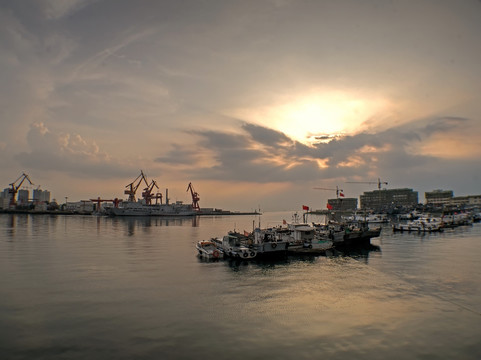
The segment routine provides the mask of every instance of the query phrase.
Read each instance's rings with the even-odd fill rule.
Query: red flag
[[[309,211],[309,207],[304,205],[302,207],[303,210],[308,211]]]
[[[286,225],[287,223],[287,222],[284,218],[283,220],[283,224]]]
[[[346,196],[341,192],[338,194],[342,197]]]
[[[331,204],[327,203],[327,209],[332,210],[333,208]]]
[[[248,232],[244,230],[244,236],[249,236],[249,232]]]

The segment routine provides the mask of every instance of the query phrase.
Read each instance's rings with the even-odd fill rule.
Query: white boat
[[[286,253],[289,244],[288,240],[283,239],[283,231],[280,227],[278,228],[268,228],[264,229],[256,228],[253,233],[252,239],[252,243],[253,247],[257,252],[258,256],[266,256],[281,255]]]
[[[246,260],[255,258],[257,256],[257,252],[254,248],[253,244],[249,244],[245,242],[243,238],[239,234],[234,232],[224,236],[222,239],[218,238],[213,238],[212,240],[215,244],[217,248],[223,252],[227,256],[233,258]]]
[[[422,216],[415,220],[410,221],[406,223],[398,223],[392,225],[393,231],[406,232],[442,232],[445,226],[445,224],[442,218],[425,216]]]
[[[196,243],[196,248],[200,257],[208,259],[218,259],[223,257],[223,252],[217,248],[216,244],[212,241],[200,241]]]
[[[193,216],[197,214],[190,204],[183,204],[180,200],[172,204],[146,204],[144,200],[136,201],[124,201],[119,204],[118,207],[111,207],[109,214],[113,216]]]
[[[455,227],[465,225],[471,225],[473,222],[473,218],[469,213],[463,212],[454,212],[454,213],[442,215],[444,216],[442,218],[445,225],[445,227]]]
[[[280,232],[282,241],[288,242],[288,252],[298,254],[316,254],[322,253],[333,247],[333,241],[323,236],[317,231],[315,227],[303,222],[297,222],[297,217],[295,214],[294,218],[294,222],[287,224],[287,228],[282,232]]]
[[[370,224],[377,224],[388,223],[389,221],[387,215],[383,214],[358,214],[360,213],[347,217],[345,220],[349,222],[360,222],[358,221],[364,222]]]

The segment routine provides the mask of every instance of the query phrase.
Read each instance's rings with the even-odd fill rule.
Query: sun
[[[367,121],[377,113],[387,108],[387,102],[380,98],[341,91],[334,91],[312,91],[306,94],[282,96],[273,105],[251,109],[244,109],[235,113],[238,117],[281,131],[294,140],[307,144],[311,142],[314,136],[323,135],[327,136],[345,134],[355,134],[365,129]]]
[[[278,113],[273,122],[276,128],[281,129],[295,139],[303,141],[310,134],[336,134],[345,132],[349,130],[349,121],[363,106],[362,101],[349,101],[328,97],[313,96],[304,98],[297,99],[293,102],[279,107],[277,111]]]
[[[312,135],[327,135],[352,134],[361,131],[366,120],[377,111],[379,106],[371,100],[353,96],[349,94],[341,92],[331,92],[327,93],[321,93],[298,97],[287,103],[280,106],[275,110],[276,114],[272,119],[272,123],[275,128],[279,129],[298,141],[307,142]]]

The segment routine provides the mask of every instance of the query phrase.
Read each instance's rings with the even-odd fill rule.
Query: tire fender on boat
[[[214,258],[218,258],[220,254],[218,250],[214,250],[212,254]]]
[[[277,246],[277,243],[271,243],[271,246],[274,250]]]
[[[250,255],[246,252],[244,252],[243,255],[244,258],[246,258]]]

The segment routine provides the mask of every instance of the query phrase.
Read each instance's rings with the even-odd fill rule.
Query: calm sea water
[[[387,227],[380,237],[372,240],[373,247],[309,258],[290,257],[272,262],[206,262],[197,258],[194,246],[196,241],[222,235],[229,230],[250,230],[259,220],[252,216],[205,217],[194,219],[170,219],[150,218],[128,219],[87,216],[2,215],[0,221],[0,359],[338,359],[481,359],[481,224],[449,230],[441,234],[395,234]],[[261,225],[274,225],[285,219],[290,220],[290,213],[269,213],[262,216]]]

